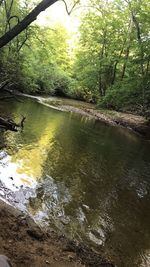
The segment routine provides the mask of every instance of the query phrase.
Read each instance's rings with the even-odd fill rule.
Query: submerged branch
[[[23,129],[24,125],[24,123],[25,119],[27,118],[22,115],[22,119],[20,123],[19,124],[15,123],[12,119],[8,118],[0,117],[0,129],[13,131],[17,132],[19,127],[20,128]],[[9,88],[14,85],[14,83],[10,83],[10,81],[8,80],[5,81],[3,81],[0,85],[0,90],[9,94],[10,95],[4,95],[0,97],[0,101],[7,99],[13,98],[20,102],[22,102],[21,100],[17,98],[14,91]]]
[[[13,120],[6,118],[8,119],[1,117],[0,118],[0,128],[1,128],[5,130],[9,130],[17,132],[18,130],[17,131],[18,124],[16,124]]]
[[[24,122],[26,118],[26,117],[22,115],[22,119],[20,123],[18,123],[18,124],[11,119],[10,118],[6,118],[0,117],[0,128],[4,130],[8,130],[17,132],[19,128],[23,129],[24,127]]]
[[[24,122],[26,119],[26,117],[22,115],[22,119],[20,123],[20,126],[23,130],[24,126]]]

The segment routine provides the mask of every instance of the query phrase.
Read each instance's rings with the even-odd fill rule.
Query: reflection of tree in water
[[[48,171],[54,179],[57,185],[62,183],[69,190],[69,201],[63,203],[64,207],[65,215],[69,219],[69,223],[65,227],[67,231],[74,231],[74,236],[85,234],[88,236],[92,231],[92,239],[96,240],[101,239],[102,241],[106,240],[105,245],[110,250],[114,243],[120,250],[122,255],[129,258],[132,263],[143,250],[147,249],[149,245],[147,236],[149,227],[150,217],[145,221],[144,217],[148,211],[148,201],[149,201],[147,188],[148,186],[148,172],[146,172],[147,165],[145,153],[149,152],[142,142],[134,142],[124,138],[124,135],[120,135],[116,128],[105,127],[97,128],[93,128],[91,133],[91,123],[82,125],[76,120],[73,125],[71,121],[67,121],[67,128],[65,122],[57,131],[54,144],[49,153],[43,169]],[[141,191],[145,192],[141,199],[139,195]],[[141,242],[142,236],[145,236],[143,242]],[[139,229],[143,228],[142,233]],[[131,245],[127,246],[128,242]],[[130,235],[130,228],[132,232]]]
[[[10,108],[12,114],[28,114],[23,135],[14,134],[2,136],[2,140],[10,140],[16,147],[21,144],[24,146],[17,148],[21,151],[23,149],[27,152],[26,157],[30,157],[33,151],[35,156],[33,158],[36,171],[40,165],[42,183],[37,187],[37,197],[30,200],[30,209],[36,218],[37,215],[42,219],[48,215],[50,219],[51,225],[54,225],[77,237],[79,235],[96,242],[101,241],[105,243],[105,248],[112,252],[113,256],[115,251],[115,262],[125,261],[119,266],[123,267],[133,266],[140,253],[149,248],[149,227],[150,223],[149,210],[149,178],[150,166],[148,161],[149,157],[149,145],[141,141],[133,135],[119,128],[108,127],[100,123],[94,124],[94,121],[80,121],[80,116],[54,112],[40,105],[29,100],[25,103],[18,103]],[[28,145],[32,145],[31,149],[28,150]],[[136,266],[140,266],[139,262]]]
[[[15,114],[21,114],[24,112],[27,118],[23,133],[19,133],[21,132],[15,133],[7,132],[5,136],[5,140],[9,143],[8,153],[11,154],[11,162],[17,165],[17,172],[22,176],[26,175],[30,180],[30,177],[34,179],[38,179],[41,175],[42,171],[42,166],[47,156],[47,152],[51,144],[51,140],[57,129],[57,124],[59,124],[59,117],[53,112],[49,112],[48,108],[43,109],[42,105],[31,100],[24,102],[20,103],[16,103]]]
[[[109,208],[109,215],[113,220],[113,230],[110,234],[108,242],[106,242],[106,246],[110,251],[114,245],[114,244],[118,244],[118,255],[121,257],[116,259],[116,263],[122,261],[121,266],[148,266],[147,264],[141,265],[141,262],[145,256],[144,254],[147,249],[149,249],[150,231],[149,232],[150,218],[150,200],[149,175],[150,165],[147,159],[147,154],[148,150],[144,144],[142,144],[137,146],[132,156],[127,158],[129,159],[125,161],[124,170],[122,177],[117,181],[116,186],[116,191],[117,201],[111,201],[111,205]],[[131,154],[131,149],[128,150],[127,156]]]

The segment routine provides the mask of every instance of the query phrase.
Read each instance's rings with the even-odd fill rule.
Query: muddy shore
[[[53,231],[45,231],[38,226],[33,220],[32,218],[1,200],[0,201],[0,254],[4,254],[10,258],[13,267],[35,267],[44,267],[48,266],[55,267],[95,267],[111,267],[115,266],[109,261],[105,259],[101,255],[101,253],[94,252],[94,251],[82,244],[77,243],[69,240],[62,235],[60,236]]]

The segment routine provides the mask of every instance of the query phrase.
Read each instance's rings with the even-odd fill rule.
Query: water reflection
[[[11,176],[18,179],[14,182],[36,188],[36,197],[31,197],[28,206],[29,210],[37,220],[66,232],[69,236],[84,240],[92,245],[97,244],[104,248],[108,253],[120,267],[141,266],[148,266],[149,262],[150,236],[150,189],[149,184],[150,162],[150,144],[141,140],[141,139],[129,131],[122,128],[109,127],[103,124],[78,115],[54,111],[35,102],[27,99],[24,103],[17,103],[12,105],[8,110],[15,118],[19,120],[20,113],[26,115],[27,119],[24,131],[23,133],[12,133],[8,132],[3,135],[4,141],[10,145],[7,150],[8,156],[4,157],[4,161],[0,166],[0,177],[4,182],[9,181]]]

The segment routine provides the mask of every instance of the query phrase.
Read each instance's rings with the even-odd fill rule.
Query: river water
[[[46,225],[56,229],[72,238],[83,241],[92,247],[97,246],[114,260],[118,267],[146,267],[150,266],[150,143],[144,140],[130,131],[120,127],[113,127],[78,114],[63,112],[52,109],[39,103],[34,100],[25,98],[23,102],[4,102],[0,107],[0,112],[5,114],[19,121],[22,113],[27,117],[23,132],[0,132],[0,142],[7,144],[6,148],[0,151],[0,179],[4,186],[17,195],[18,201],[16,199],[16,205],[26,206],[27,209],[40,224]],[[0,189],[0,196],[5,195]]]

